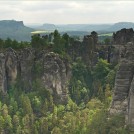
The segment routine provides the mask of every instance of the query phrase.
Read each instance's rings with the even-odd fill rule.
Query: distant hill
[[[34,29],[27,27],[23,24],[23,21],[7,20],[4,20],[0,21],[0,38],[4,39],[8,38],[15,39],[19,41],[30,41],[31,37],[31,32],[35,30]]]
[[[19,41],[30,41],[31,37],[31,32],[36,31],[42,31],[42,30],[47,32],[48,33],[52,32],[56,29],[62,34],[66,32],[70,35],[73,36],[82,36],[86,34],[90,34],[90,32],[95,31],[99,33],[97,34],[105,34],[115,32],[123,28],[133,28],[134,30],[134,23],[130,22],[121,22],[113,24],[67,24],[57,25],[46,23],[45,23],[42,25],[37,24],[35,25],[31,25],[25,26],[23,23],[23,21],[7,20],[4,20],[0,21],[0,38],[5,39],[9,37],[9,38],[18,40]]]
[[[134,30],[134,23],[130,22],[118,22],[120,23],[116,23],[106,30],[109,31],[117,31],[123,28],[133,28]]]
[[[48,30],[53,31],[56,29],[61,32],[72,31],[83,31],[87,32],[92,31],[96,31],[106,29],[110,27],[112,25],[108,24],[69,24],[57,25],[45,23],[46,24],[41,25],[43,26],[36,27],[36,29],[41,30],[46,30],[50,31]]]
[[[114,32],[119,30],[123,28],[134,28],[134,23],[130,22],[118,22],[120,23],[110,24],[70,24],[56,25],[47,23],[42,25],[43,26],[36,27],[36,29],[44,30],[53,31],[56,29],[60,32],[75,31],[80,31],[87,32],[96,31],[100,33]]]
[[[41,26],[37,28],[40,29],[51,31],[53,31],[58,28],[53,24],[46,23]]]
[[[97,31],[109,28],[111,25],[109,24],[70,24],[66,25],[57,25],[57,29],[60,31],[87,31],[85,32]]]

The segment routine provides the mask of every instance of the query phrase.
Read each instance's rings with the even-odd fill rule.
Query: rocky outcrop
[[[95,44],[94,45],[94,40],[91,35],[86,35],[88,36],[84,36],[83,43],[82,56],[83,61],[89,66],[93,65],[92,64],[93,54],[94,50],[94,46]]]
[[[126,118],[126,122],[134,126],[134,114],[133,116],[134,110],[134,104],[133,106],[134,100],[133,92],[134,88],[134,44],[132,43],[127,43],[124,47],[124,48],[122,47],[121,53],[120,57],[119,68],[116,75],[114,90],[114,94],[110,110],[111,115],[112,114],[124,114]]]
[[[59,56],[59,55],[52,52],[44,56],[44,68],[43,66],[44,73],[42,77],[43,83],[46,88],[47,89],[51,91],[51,95],[52,93],[54,97],[54,101],[55,99],[57,103],[57,100],[61,102],[66,103],[67,97],[67,86],[66,86],[70,76],[68,70],[69,70],[65,63],[64,62]]]
[[[0,53],[0,91],[3,91],[1,92],[6,93],[7,89],[7,80],[6,75],[5,62],[5,55],[2,53]]]
[[[127,110],[127,117],[126,115],[127,125],[128,123],[131,127],[132,129],[134,126],[134,76],[130,87],[129,98]]]
[[[18,76],[21,82],[21,85],[22,89],[26,90],[24,91],[28,91],[32,90],[32,83],[33,79],[31,78],[33,78],[33,74],[32,69],[34,65],[34,60],[35,56],[34,53],[35,53],[33,49],[29,49],[25,48],[26,49],[21,50],[18,55]]]
[[[86,65],[91,66],[95,65],[97,62],[98,55],[96,49],[96,47],[98,43],[98,34],[94,31],[89,35],[85,35],[82,41],[78,40],[73,41],[70,47],[69,47],[67,52],[70,56],[73,61],[76,61],[78,57],[81,57],[82,60]]]
[[[63,59],[61,59],[59,55],[51,52],[38,51],[38,52],[35,50],[30,48],[26,48],[17,52],[16,53],[13,49],[9,48],[6,52],[0,53],[0,90],[4,93],[6,93],[14,84],[19,82],[19,85],[21,89],[27,92],[31,90],[32,90],[32,84],[36,78],[40,79],[41,82],[45,89],[49,90],[52,95],[53,95],[55,102],[62,103],[66,103],[67,101],[67,83],[69,79],[70,75],[70,73],[69,64],[67,60]]]
[[[98,34],[94,31],[89,35],[85,35],[81,44],[81,49],[80,47],[81,52],[80,50],[80,55],[82,58],[82,59],[87,66],[93,66],[97,63],[98,59],[98,55],[96,49],[96,48],[98,41]]]
[[[17,59],[17,55],[15,51],[11,48],[8,48],[5,54],[5,75],[7,83],[7,89],[8,89],[13,85],[15,84],[17,76],[17,65],[18,67],[17,61],[18,63]]]
[[[134,40],[134,32],[132,28],[130,29],[123,28],[125,29],[120,29],[122,30],[118,31],[115,33],[113,35],[114,44],[118,45],[122,45],[128,43],[129,42],[133,42]]]
[[[133,81],[134,73],[134,39],[134,33],[133,29],[123,29],[121,30],[116,32],[113,36],[114,41],[112,41],[116,44],[114,45],[115,49],[115,52],[113,56],[115,58],[111,58],[111,60],[114,59],[118,59],[119,65],[119,67],[116,76],[114,89],[114,93],[112,103],[110,109],[110,113],[113,114],[123,114],[125,115],[127,124],[130,124],[134,126],[134,119],[133,112],[134,114],[133,104],[134,95],[133,97],[133,91],[134,85],[133,87],[134,79]]]

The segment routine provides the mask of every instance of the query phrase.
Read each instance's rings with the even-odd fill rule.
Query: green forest
[[[32,86],[32,90],[22,89],[18,79],[16,83],[9,88],[6,94],[1,91],[0,94],[0,134],[127,134],[131,133],[127,126],[125,126],[125,120],[124,116],[120,115],[112,116],[109,113],[109,109],[112,98],[114,83],[116,72],[118,68],[118,64],[112,64],[107,61],[102,54],[95,65],[91,64],[94,62],[92,57],[93,49],[98,49],[93,45],[95,45],[92,38],[88,43],[91,48],[89,48],[90,58],[90,62],[85,61],[74,51],[70,55],[70,50],[78,48],[75,44],[79,42],[79,54],[86,51],[83,44],[78,41],[78,39],[71,37],[66,33],[62,35],[56,30],[54,32],[48,35],[43,36],[36,34],[31,37],[31,42],[19,42],[15,40],[12,40],[9,38],[5,40],[0,39],[0,50],[3,51],[10,47],[17,51],[26,48],[30,48],[35,49],[38,51],[43,50],[48,50],[58,54],[63,59],[67,59],[71,65],[72,75],[71,79],[68,82],[68,102],[65,104],[59,104],[54,101],[53,97],[50,92],[43,87],[38,78],[33,81]],[[41,69],[39,65],[33,70],[37,77],[39,73],[41,73]],[[105,40],[105,45],[110,45],[110,41]]]

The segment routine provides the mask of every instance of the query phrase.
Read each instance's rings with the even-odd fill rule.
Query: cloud
[[[134,2],[132,1],[105,1],[107,0],[101,1],[51,1],[40,1],[34,0],[32,1],[0,1],[0,20],[7,19],[13,19],[22,20],[26,23],[55,23],[53,24],[58,23],[58,24],[62,23],[112,23],[122,21],[133,21],[134,23],[134,18],[132,13],[134,12],[134,7],[133,9]]]

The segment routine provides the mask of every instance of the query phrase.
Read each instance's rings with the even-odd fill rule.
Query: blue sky
[[[52,1],[30,0],[25,1],[21,0],[15,1],[11,1],[5,0],[7,1],[0,1],[0,20],[8,20],[12,19],[17,20],[23,20],[25,24],[30,23],[43,23],[64,24],[83,24],[104,23],[114,23],[124,21],[130,22],[134,22],[134,14],[133,16],[134,10],[134,1],[119,1],[111,0],[113,1],[107,0],[100,1],[102,0],[98,0],[91,1],[93,0],[85,1],[79,1],[81,0],[73,1],[70,0],[66,1],[60,1],[56,0]]]

